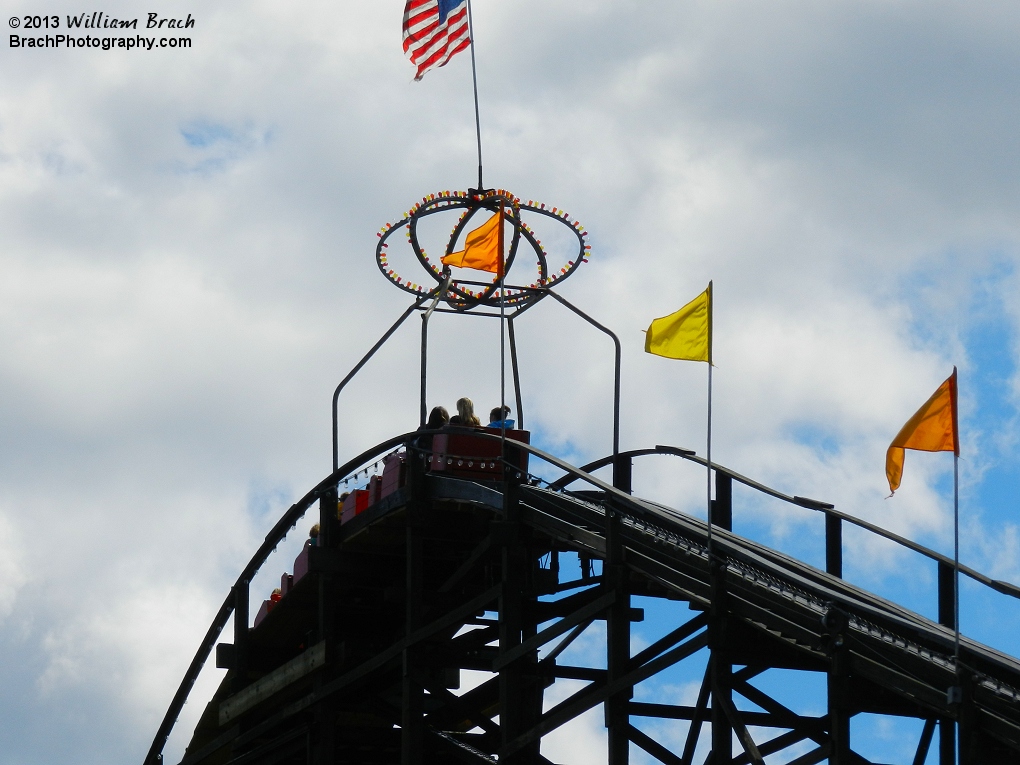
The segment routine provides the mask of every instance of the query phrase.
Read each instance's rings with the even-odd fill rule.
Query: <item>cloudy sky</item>
[[[116,0],[85,7],[62,0],[5,0],[6,16],[104,12],[115,18],[194,17],[191,49],[39,50],[2,46],[0,65],[0,683],[0,763],[139,763],[200,637],[237,572],[279,514],[330,470],[329,400],[334,385],[409,303],[374,268],[375,232],[428,192],[472,186],[476,166],[468,55],[416,82],[400,47],[401,0],[269,2],[163,0],[152,7]],[[782,490],[825,500],[945,552],[952,550],[952,458],[908,452],[902,489],[887,501],[883,452],[894,433],[957,364],[960,371],[962,560],[998,578],[1020,581],[1017,513],[1020,290],[1020,154],[1017,149],[1020,11],[1015,3],[890,0],[744,2],[563,0],[476,1],[475,16],[486,182],[566,209],[592,233],[593,257],[560,291],[624,339],[623,447],[669,443],[704,449],[705,367],[645,356],[640,329],[716,284],[715,458]],[[526,418],[538,442],[579,463],[611,450],[611,345],[549,300],[522,318],[519,329]],[[417,424],[416,329],[409,325],[370,365],[341,401],[343,457]],[[498,330],[492,322],[436,317],[431,402],[471,395],[485,411],[498,401]],[[847,577],[934,615],[933,571],[926,563],[850,535]],[[821,519],[737,494],[736,529],[820,562]],[[1003,597],[964,589],[963,631],[1009,652],[1019,652],[1020,609]],[[664,459],[638,467],[638,492],[699,513],[702,474]],[[167,755],[179,754],[203,700],[189,703]],[[868,740],[895,737],[877,726]]]

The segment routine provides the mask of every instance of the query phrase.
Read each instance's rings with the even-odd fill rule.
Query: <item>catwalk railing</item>
[[[288,509],[274,526],[240,574],[216,614],[163,718],[144,761],[145,765],[155,765],[162,761],[162,752],[184,705],[226,625],[233,616],[235,646],[244,646],[249,620],[249,584],[267,559],[316,501],[326,501],[326,507],[335,508],[338,483],[355,475],[393,449],[403,446],[411,453],[420,453],[413,443],[420,437],[437,434],[442,431],[418,430],[391,438],[361,453],[331,473]],[[822,513],[825,518],[826,572],[838,577],[842,577],[842,523],[849,523],[913,551],[937,563],[939,572],[938,581],[939,623],[952,629],[954,584],[952,559],[892,532],[837,510],[830,504],[799,496],[789,496],[715,463],[716,498],[713,502],[711,520],[714,525],[732,531],[732,481],[785,502]],[[600,459],[578,468],[529,444],[513,441],[513,448],[524,451],[564,473],[563,477],[547,485],[553,490],[571,494],[567,487],[579,480],[600,492],[615,505],[634,517],[654,521],[660,517],[645,504],[631,496],[631,470],[634,458],[652,455],[673,455],[703,466],[706,461],[689,450],[668,446],[627,451]],[[1020,599],[1020,587],[988,577],[966,566],[960,566],[960,573],[1000,593]],[[500,441],[500,435],[477,430],[453,428],[446,431],[469,433],[473,436]],[[592,471],[612,465],[614,474],[612,484],[593,475]],[[537,476],[529,475],[529,480],[542,481]]]

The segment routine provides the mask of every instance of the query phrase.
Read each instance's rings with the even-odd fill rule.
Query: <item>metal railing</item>
[[[822,513],[826,519],[826,572],[841,577],[842,558],[841,549],[834,549],[842,540],[841,523],[846,522],[913,551],[938,563],[940,567],[947,567],[952,570],[954,562],[952,557],[945,555],[867,521],[837,510],[833,504],[801,496],[791,496],[753,480],[737,472],[713,462],[712,467],[717,476],[717,498],[722,492],[718,491],[719,477],[742,484],[757,491],[790,504]],[[631,450],[619,453],[617,460],[631,460],[636,457],[655,455],[677,456],[705,467],[707,461],[691,450],[667,445],[657,445],[653,448]],[[959,572],[998,592],[1020,599],[1020,587],[1008,582],[993,579],[961,563]],[[614,464],[614,457],[609,455],[582,466],[579,471],[588,473]],[[726,509],[713,507],[713,523],[732,531],[731,515],[727,518]],[[549,485],[553,488],[564,488],[579,478],[568,472],[565,476]],[[724,522],[717,522],[722,514]]]

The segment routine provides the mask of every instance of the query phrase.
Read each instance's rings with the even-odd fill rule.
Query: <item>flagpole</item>
[[[506,451],[505,447],[506,433],[505,378],[505,349],[506,343],[505,320],[505,283],[504,246],[504,201],[501,196],[498,211],[498,231],[497,235],[498,249],[498,273],[500,288],[500,376],[501,456],[505,460]],[[506,471],[505,463],[502,470]],[[478,170],[481,172],[481,165]]]
[[[958,470],[959,454],[954,452],[954,621],[955,627],[954,660],[957,670],[957,674],[959,678],[960,639],[959,578],[959,482]]]
[[[471,57],[474,104],[475,119],[476,125],[476,135],[478,162],[478,191],[483,190],[482,157],[482,146],[480,128],[480,118],[475,51],[475,37],[473,29],[473,22],[471,0],[467,0],[467,9]]]
[[[956,666],[958,682],[960,678],[959,660],[960,656],[960,623],[959,600],[959,471],[958,467],[960,450],[958,404],[958,388],[957,369],[955,365],[950,380],[950,398],[954,461],[954,622],[955,628],[954,651],[954,662]]]
[[[712,564],[712,513],[711,480],[712,463],[711,454],[712,432],[712,364],[710,360],[708,367],[707,425],[706,472],[708,539],[707,544],[710,569]]]
[[[706,450],[706,482],[707,504],[707,541],[709,565],[709,570],[711,575],[712,555],[712,518],[711,477],[712,466],[711,453],[712,431],[712,395],[713,361],[712,351],[713,339],[713,317],[714,305],[712,283],[711,279],[708,286],[708,355],[707,427]]]

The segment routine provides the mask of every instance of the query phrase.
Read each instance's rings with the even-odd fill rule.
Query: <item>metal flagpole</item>
[[[707,430],[706,469],[707,507],[708,535],[708,555],[710,569],[712,564],[712,517],[711,478],[712,463],[711,459],[712,425],[712,363],[709,359],[708,369]]]
[[[500,381],[501,453],[505,461],[506,418],[505,397],[505,348],[506,344],[505,309],[505,276],[504,253],[504,201],[501,197],[498,212],[498,230],[497,234],[498,250],[498,275],[500,287],[500,333],[501,337],[500,350]],[[502,470],[506,470],[505,463]]]
[[[955,685],[948,690],[947,701],[951,704],[959,704],[963,701],[962,674],[960,663],[960,631],[959,552],[959,468],[958,388],[957,370],[954,365],[950,389],[954,455],[954,569],[953,574],[954,600],[953,604],[954,614],[954,647]],[[961,745],[959,718],[957,718],[957,746]]]
[[[712,385],[713,363],[712,351],[713,339],[713,285],[711,280],[708,286],[708,382],[707,407],[706,472],[707,514],[708,529],[707,541],[709,564],[709,570],[711,574],[712,554],[712,515],[711,478],[712,462],[711,458],[712,426]]]
[[[482,146],[480,128],[480,116],[478,94],[476,61],[475,54],[475,37],[473,29],[473,22],[471,0],[467,0],[467,9],[471,56],[474,103],[476,130],[477,151],[478,157],[478,189],[480,192],[483,188],[482,157]]]
[[[947,702],[951,705],[960,705],[963,701],[963,675],[960,663],[960,642],[959,575],[959,496],[958,465],[959,455],[954,452],[954,608],[954,661],[955,677],[954,684],[947,692]],[[955,722],[957,754],[955,762],[963,762],[960,719],[958,715]],[[958,442],[953,445],[958,451]]]
[[[959,581],[959,491],[958,464],[959,458],[958,449],[954,453],[954,616],[955,628],[954,661],[959,679],[960,636]]]
[[[959,440],[958,397],[958,388],[957,369],[954,365],[951,381],[950,391],[951,397],[951,412],[953,433],[954,469],[954,616],[955,628],[954,659],[959,677],[960,632],[959,593],[959,482],[958,467],[960,447]]]

